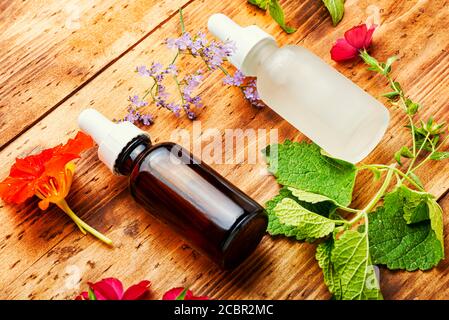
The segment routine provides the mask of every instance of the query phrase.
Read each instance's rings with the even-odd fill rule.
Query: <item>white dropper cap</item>
[[[126,121],[118,123],[114,123],[108,119],[102,114],[96,110],[90,108],[81,112],[78,118],[78,124],[82,131],[90,135],[99,146],[98,151],[98,155],[100,160],[107,165],[110,170],[115,173],[114,166],[119,155],[129,142],[138,136],[147,134],[145,132],[134,125],[130,122]]]
[[[261,29],[257,26],[253,25],[246,27],[242,27],[236,23],[224,14],[218,13],[211,16],[208,21],[208,28],[211,33],[222,41],[231,41],[235,43],[236,47],[235,53],[229,57],[229,61],[237,68],[241,70],[245,73],[245,70],[242,70],[243,62],[253,48],[262,41],[268,39],[275,40],[272,36]],[[254,75],[249,74],[244,75],[252,76]]]

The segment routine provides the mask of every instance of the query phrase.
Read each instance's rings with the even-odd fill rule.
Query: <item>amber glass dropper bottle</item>
[[[265,233],[268,220],[263,208],[257,203],[207,165],[194,157],[191,153],[174,143],[167,142],[153,145],[148,135],[130,122],[113,123],[94,109],[86,109],[80,114],[78,121],[80,128],[94,139],[99,146],[98,153],[100,159],[116,174],[128,176],[130,191],[134,198],[154,216],[171,227],[190,244],[225,269],[231,269],[240,263],[252,253]]]

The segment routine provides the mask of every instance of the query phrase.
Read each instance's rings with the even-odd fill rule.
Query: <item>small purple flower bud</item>
[[[236,86],[238,87],[242,85],[244,81],[245,77],[241,71],[239,70],[237,70],[234,74],[233,76],[229,75],[226,76],[223,80],[223,82],[225,85]]]
[[[174,75],[175,77],[178,73],[176,65],[172,64],[170,64],[165,71],[165,73]]]
[[[134,97],[129,97],[129,101],[138,108],[143,107],[148,105],[148,102],[141,100],[140,99],[137,95],[132,96]]]
[[[153,116],[150,114],[144,114],[140,116],[140,121],[146,126],[147,126],[151,125],[154,121]]]
[[[136,72],[141,76],[146,77],[150,76],[150,72],[147,68],[147,67],[143,65],[141,66],[136,67]]]

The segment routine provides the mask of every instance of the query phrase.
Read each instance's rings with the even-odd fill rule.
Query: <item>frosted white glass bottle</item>
[[[237,48],[230,61],[247,76],[257,76],[257,88],[261,98],[267,105],[327,152],[334,157],[354,163],[359,162],[368,155],[381,140],[388,126],[389,120],[389,113],[385,106],[311,52],[302,46],[290,45],[279,48],[273,38],[256,26],[242,28],[223,14],[215,14],[209,18],[208,26],[210,31],[222,41],[229,40],[234,41]]]

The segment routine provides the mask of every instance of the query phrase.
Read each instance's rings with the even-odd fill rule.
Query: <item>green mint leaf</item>
[[[282,224],[279,220],[274,211],[274,209],[283,199],[287,198],[292,199],[296,201],[303,207],[310,211],[324,216],[328,216],[334,212],[336,208],[332,203],[326,202],[312,204],[305,202],[300,201],[292,195],[291,191],[286,188],[282,188],[277,196],[272,199],[266,203],[266,209],[269,219],[269,221],[267,230],[270,235],[274,236],[279,235],[283,235],[287,237],[293,237],[299,240],[303,240],[302,232],[299,228],[292,226]],[[313,239],[307,239],[311,241],[315,239]]]
[[[341,235],[335,242],[335,246],[332,250],[331,255],[331,261],[334,267],[336,276],[339,280],[341,288],[341,300],[351,300],[382,299],[378,282],[373,265],[370,258],[368,236],[366,232],[360,232],[353,230],[348,230]]]
[[[395,91],[400,92],[402,92],[402,88],[399,82],[395,81],[394,81],[390,87]]]
[[[412,152],[408,147],[404,146],[400,149],[401,155],[402,157],[409,158],[413,158],[414,156]]]
[[[275,176],[280,184],[313,193],[323,195],[344,206],[348,206],[351,202],[352,196],[357,170],[353,164],[347,162],[322,155],[320,148],[316,145],[303,142],[299,143],[286,141],[282,144],[271,145],[264,150],[269,164],[269,169]]]
[[[332,251],[334,247],[334,238],[329,238],[329,239],[321,243],[317,246],[316,253],[315,257],[323,273],[324,281],[327,286],[329,290],[333,295],[333,298],[337,300],[341,300],[341,295],[342,291],[341,288],[340,279],[336,276],[333,264],[331,262],[331,257]]]
[[[290,187],[287,188],[292,192],[293,196],[302,201],[314,204],[322,202],[326,202],[328,201],[333,204],[337,207],[343,207],[334,200],[329,198],[329,197],[318,194],[313,193]]]
[[[281,27],[285,32],[289,34],[293,33],[297,30],[296,29],[291,27],[286,24],[285,19],[284,12],[281,6],[280,5],[278,0],[270,0],[269,3],[269,11],[271,16]]]
[[[300,238],[305,239],[315,239],[324,237],[333,232],[336,223],[332,220],[310,211],[301,206],[294,200],[286,198],[276,205],[274,212],[282,224],[295,227],[301,235]]]
[[[331,16],[334,27],[335,26],[341,21],[344,15],[344,0],[323,0],[323,2],[325,6],[329,12]]]
[[[267,231],[270,235],[274,236],[279,235],[283,235],[289,237],[294,237],[298,239],[301,235],[297,228],[290,226],[286,226],[282,224],[274,213],[274,209],[277,205],[282,199],[287,198],[293,197],[288,189],[284,188],[280,190],[279,194],[272,199],[267,202],[265,206],[268,215],[269,221]]]
[[[403,165],[401,161],[401,152],[400,150],[396,152],[395,151],[394,158],[399,165],[400,166],[402,166]]]
[[[258,7],[263,10],[266,10],[268,8],[268,4],[270,0],[248,0],[249,3],[254,5]]]
[[[443,221],[443,213],[442,209],[434,198],[434,197],[428,199],[427,204],[428,204],[429,216],[431,223],[431,227],[435,234],[439,242],[440,242],[443,254],[443,258],[444,258],[444,254]]]
[[[384,74],[384,70],[381,66],[379,62],[373,57],[369,55],[369,54],[366,50],[362,50],[364,51],[361,51],[360,56],[365,63],[366,64],[368,65],[368,70],[374,71],[381,74]],[[394,89],[392,90],[396,91],[398,90]]]
[[[404,269],[408,271],[413,271],[418,269],[427,270],[437,265],[444,256],[443,247],[436,234],[432,228],[429,221],[423,221],[418,223],[408,224],[404,218],[404,199],[398,191],[396,190],[385,195],[384,206],[378,207],[376,211],[370,214],[369,225],[370,253],[374,263],[386,265],[390,269]]]
[[[418,176],[414,173],[413,172],[409,172],[408,175],[417,185],[423,189],[424,189],[423,183],[422,182]]]
[[[391,92],[390,92],[383,94],[382,95],[382,96],[387,98],[391,100],[394,100],[398,98],[400,94],[399,92],[395,91]]]
[[[437,152],[433,152],[430,157],[431,160],[444,160],[448,158],[449,158],[449,152],[439,152],[435,151]]]
[[[97,300],[96,296],[93,290],[89,287],[88,292],[88,299],[91,300]]]
[[[407,110],[407,113],[410,115],[415,115],[418,111],[420,107],[420,105],[419,104],[414,102],[410,99],[407,98],[405,101],[406,106]]]
[[[382,172],[381,172],[379,168],[373,167],[365,167],[370,171],[371,171],[373,175],[373,179],[376,181],[380,179],[381,177]]]
[[[401,159],[402,157],[407,158],[413,158],[413,154],[408,147],[404,146],[401,149],[394,154],[394,157],[397,162],[401,167],[402,165]]]
[[[400,187],[396,188],[393,192],[397,193],[403,204],[403,216],[407,224],[417,223],[422,221],[429,220],[429,211],[427,203],[429,199],[433,199],[433,196],[428,193],[412,190],[402,184]]]

